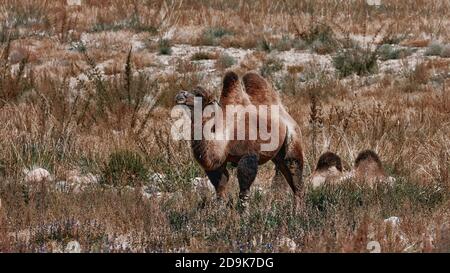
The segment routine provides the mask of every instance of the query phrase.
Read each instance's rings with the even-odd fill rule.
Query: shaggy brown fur
[[[341,179],[342,175],[342,167],[341,158],[337,154],[330,152],[326,152],[320,156],[315,169],[309,180],[313,187],[314,188],[318,187],[328,182],[335,183]]]
[[[258,104],[263,103],[269,105],[275,105],[279,104],[279,99],[276,93],[272,91],[270,87],[266,81],[262,81],[260,76],[256,73],[250,72],[243,76],[243,83],[245,87],[246,93],[250,95],[250,99],[253,104]]]
[[[225,118],[229,106],[245,106],[252,105],[256,106],[263,105],[269,106],[274,105],[280,106],[279,119],[274,120],[275,128],[270,128],[270,119],[268,123],[268,131],[278,130],[279,138],[276,149],[272,151],[261,151],[261,145],[270,142],[259,138],[252,140],[248,139],[249,119],[244,115],[245,128],[237,128],[238,120],[236,120],[232,132],[222,130],[228,134],[236,134],[240,130],[245,130],[246,139],[240,140],[233,138],[227,138],[230,140],[192,140],[192,146],[195,159],[202,167],[215,187],[218,197],[223,198],[226,193],[226,186],[229,179],[229,175],[226,169],[227,163],[230,162],[238,168],[237,172],[240,188],[240,197],[243,204],[247,201],[250,187],[256,177],[258,166],[272,160],[283,175],[297,198],[300,194],[302,183],[303,155],[301,140],[301,133],[297,124],[290,116],[281,104],[277,94],[270,86],[266,80],[256,73],[250,72],[243,76],[244,91],[242,90],[239,78],[235,73],[230,71],[225,74],[223,81],[223,87],[218,105]],[[192,107],[194,96],[200,96],[209,104],[214,102],[211,93],[199,87],[194,90],[193,94],[182,90],[176,97],[176,103]]]
[[[325,152],[325,153],[321,155],[319,159],[316,167],[316,171],[320,170],[329,169],[329,168],[334,166],[335,167],[341,172],[342,172],[342,166],[341,159],[337,154],[330,152]]]
[[[353,170],[343,173],[341,160],[339,156],[331,152],[327,152],[321,155],[319,159],[315,170],[309,180],[313,187],[315,188],[327,182],[336,183],[342,182],[350,178],[354,178],[358,181],[366,183],[372,187],[377,182],[386,182],[391,183],[395,181],[395,179],[387,176],[378,155],[373,150],[364,150],[359,153],[355,161]]]
[[[358,154],[357,158],[356,158],[354,166],[355,176],[358,180],[362,180],[367,182],[371,185],[378,181],[383,181],[387,179],[385,171],[383,167],[380,159],[374,151],[370,150],[364,150]]]
[[[374,151],[370,150],[365,150],[361,152],[360,152],[355,160],[355,168],[357,168],[364,164],[364,162],[372,162],[372,164],[375,164],[378,169],[382,169],[382,164],[380,159],[379,158],[379,157]]]

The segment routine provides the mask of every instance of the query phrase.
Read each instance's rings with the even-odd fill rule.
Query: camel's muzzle
[[[187,97],[188,93],[185,91],[183,91],[179,93],[175,96],[175,100],[177,104],[185,104],[187,101]]]

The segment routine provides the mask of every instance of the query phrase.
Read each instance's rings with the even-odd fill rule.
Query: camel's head
[[[175,100],[176,104],[181,105],[185,105],[189,107],[194,107],[194,99],[197,98],[201,98],[202,100],[202,106],[203,108],[212,103],[216,101],[216,100],[211,92],[206,90],[203,88],[198,86],[192,90],[192,92],[185,91],[181,91],[175,96]]]

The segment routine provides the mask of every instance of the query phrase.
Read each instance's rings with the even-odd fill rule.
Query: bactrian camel
[[[301,133],[298,125],[290,116],[281,103],[278,95],[264,78],[254,72],[248,72],[242,78],[242,84],[237,74],[230,71],[223,77],[223,88],[218,101],[211,92],[201,87],[197,87],[190,92],[186,91],[179,92],[175,98],[177,104],[187,106],[190,110],[193,122],[194,97],[202,98],[202,108],[214,105],[225,117],[229,106],[239,105],[244,106],[253,105],[257,107],[263,105],[268,106],[275,105],[279,106],[279,118],[273,119],[269,113],[268,117],[273,120],[267,121],[268,128],[269,131],[278,130],[278,138],[275,149],[268,151],[261,149],[261,145],[270,141],[264,140],[259,136],[255,139],[249,138],[249,118],[244,115],[236,119],[232,130],[224,123],[222,131],[225,137],[219,140],[195,139],[191,141],[194,157],[204,170],[209,179],[214,186],[219,199],[224,198],[226,194],[227,184],[229,180],[229,173],[226,166],[228,162],[237,167],[237,174],[240,190],[239,196],[242,205],[246,207],[249,196],[250,188],[256,177],[259,165],[263,164],[271,160],[282,173],[293,192],[295,199],[299,198],[302,188],[303,153],[301,142]],[[236,139],[236,133],[245,129],[245,139]],[[235,126],[244,118],[245,128]],[[202,126],[212,118],[203,117]],[[194,131],[194,121],[191,127]]]
[[[379,157],[373,150],[365,150],[360,152],[355,160],[354,165],[352,170],[347,172],[343,172],[341,158],[336,154],[331,152],[327,152],[321,155],[316,166],[315,170],[308,181],[314,189],[326,183],[336,184],[351,179],[365,183],[366,183],[372,188],[376,183],[383,182],[391,184],[396,180],[394,178],[387,175]]]

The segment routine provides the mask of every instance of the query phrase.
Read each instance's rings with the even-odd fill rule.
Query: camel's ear
[[[205,103],[209,103],[213,101],[214,99],[213,94],[209,91],[199,86],[198,85],[195,89],[194,87],[193,94],[196,96],[202,97],[204,102]]]

